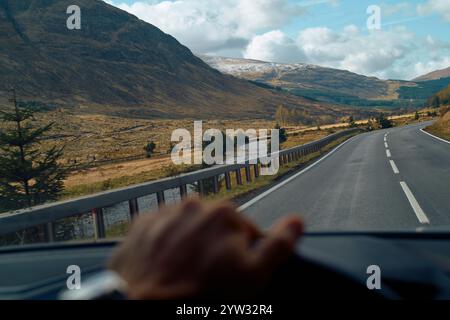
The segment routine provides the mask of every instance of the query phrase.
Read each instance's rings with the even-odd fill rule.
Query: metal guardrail
[[[204,180],[213,179],[213,188],[215,193],[219,192],[219,177],[224,176],[227,190],[232,189],[231,173],[235,171],[236,185],[243,185],[242,170],[245,169],[245,177],[247,184],[252,181],[251,169],[254,169],[254,179],[259,177],[260,165],[247,163],[217,166],[168,178],[103,192],[70,200],[52,203],[7,213],[0,215],[0,235],[4,235],[34,227],[44,225],[46,241],[51,242],[55,240],[55,231],[54,224],[57,220],[91,212],[94,224],[95,238],[104,238],[106,234],[105,229],[103,208],[109,207],[128,201],[130,218],[140,213],[137,198],[155,194],[160,207],[165,203],[164,192],[166,190],[179,188],[181,198],[187,197],[187,184],[198,184],[200,196],[204,195]],[[288,149],[278,151],[280,166],[298,160],[302,157],[318,151],[330,143],[345,136],[362,130],[355,128],[342,131],[328,136],[316,141]]]

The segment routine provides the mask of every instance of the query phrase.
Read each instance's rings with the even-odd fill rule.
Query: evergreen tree
[[[0,111],[0,120],[2,124],[0,131],[0,210],[12,210],[37,205],[52,200],[57,200],[64,188],[63,181],[67,174],[67,169],[62,168],[58,162],[63,154],[63,148],[53,147],[45,151],[39,148],[41,137],[52,128],[53,123],[38,128],[34,122],[33,111],[25,108],[19,108],[14,89],[13,98],[14,110]]]

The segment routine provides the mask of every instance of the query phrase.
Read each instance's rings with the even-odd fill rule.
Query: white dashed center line
[[[394,174],[398,174],[400,173],[394,161],[392,160],[390,160],[390,163],[392,167]]]
[[[391,153],[389,149],[387,149],[386,152],[387,157],[390,158],[391,158]]]
[[[389,147],[387,143],[388,142],[383,143],[385,144],[385,148],[387,149]]]
[[[421,224],[429,224],[430,222],[428,218],[422,209],[414,196],[406,183],[407,182],[400,182],[400,184],[412,207],[418,219]]]

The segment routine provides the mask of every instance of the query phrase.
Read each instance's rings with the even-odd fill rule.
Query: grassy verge
[[[442,125],[439,121],[434,124],[424,129],[428,132],[436,136],[446,140],[449,141],[450,141],[450,123],[446,124],[448,125]]]
[[[445,140],[450,141],[450,107],[441,107],[440,112],[440,118],[432,125],[426,128],[425,130],[430,133]]]
[[[433,126],[430,127],[427,127],[425,130],[430,133],[445,140],[450,141],[450,132],[448,129],[447,132],[440,128],[437,128]]]

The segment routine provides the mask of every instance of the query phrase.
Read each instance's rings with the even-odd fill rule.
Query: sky
[[[398,79],[409,80],[432,71],[450,67],[450,0],[256,0],[103,0],[124,10],[170,34],[195,53],[229,57],[253,59],[282,63],[305,63],[347,70],[361,74],[386,79]]]

